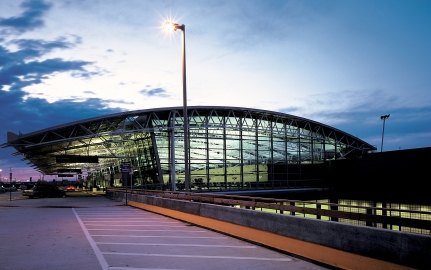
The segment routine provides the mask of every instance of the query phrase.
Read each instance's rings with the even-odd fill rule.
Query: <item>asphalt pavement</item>
[[[18,192],[0,193],[0,270],[7,270],[87,270],[110,269],[114,270],[185,269],[213,270],[242,269],[252,270],[287,269],[327,269],[319,265],[260,246],[160,215],[124,205],[124,202],[111,200],[98,193],[76,192],[70,193],[64,198],[51,198],[29,199],[23,196]]]

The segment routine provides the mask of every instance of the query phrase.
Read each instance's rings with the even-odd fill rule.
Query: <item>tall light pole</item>
[[[390,114],[386,114],[388,115],[384,115],[380,116],[380,119],[383,120],[382,138],[381,143],[381,153],[383,149],[384,131],[385,129],[385,124],[386,118],[387,120],[390,116]]]
[[[11,197],[12,187],[12,168],[10,168],[9,179],[9,185],[10,185],[9,189],[10,201],[12,201],[12,195]]]
[[[182,71],[183,93],[183,119],[184,141],[184,167],[185,177],[184,182],[186,191],[190,191],[190,181],[189,158],[189,130],[187,110],[187,96],[186,73],[186,55],[185,32],[185,25],[172,22],[173,21],[165,21],[163,27],[167,31],[171,31],[182,30]]]

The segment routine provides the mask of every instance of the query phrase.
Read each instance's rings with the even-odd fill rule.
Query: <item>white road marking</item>
[[[165,257],[186,258],[194,258],[215,259],[225,259],[246,260],[250,260],[271,261],[278,261],[283,262],[292,261],[292,259],[288,258],[280,258],[258,257],[248,257],[226,256],[218,256],[196,255],[178,255],[168,254],[146,253],[133,253],[107,252],[103,252],[104,255],[110,255],[131,256],[139,256],[160,257]]]
[[[112,217],[99,217],[101,218],[96,217],[88,218],[84,218],[86,222],[87,221],[95,221],[106,220],[123,221],[124,219],[124,217],[114,216],[110,216]],[[136,217],[136,216],[132,218],[127,218],[127,220],[143,220],[152,221],[156,221],[167,220],[164,218],[154,218],[140,217]]]
[[[240,246],[236,245],[215,245],[195,244],[179,244],[167,243],[169,244],[163,243],[128,243],[108,242],[95,242],[99,245],[121,245],[150,246],[169,246],[190,247],[200,247],[221,248],[232,248],[249,249],[253,249],[257,248],[256,246],[248,245],[244,245]]]
[[[102,253],[90,235],[82,221],[77,213],[73,207],[72,209],[85,235],[97,258],[103,270],[108,269],[109,266]]]
[[[200,230],[178,230],[160,229],[145,229],[147,230],[141,229],[143,230],[135,229],[126,229],[128,230],[122,229],[86,229],[89,231],[119,231],[126,232],[124,231],[131,232],[189,232],[200,233],[204,233],[208,231]]]
[[[177,236],[157,235],[145,235],[147,236],[139,235],[91,235],[94,237],[121,237],[128,238],[126,237],[133,238],[176,238],[183,239],[187,238],[200,239],[227,239],[228,237],[217,236],[213,237],[201,236]]]
[[[171,235],[119,235],[115,232],[161,232],[159,233],[170,232],[207,233],[207,230],[196,230],[196,227],[177,221],[171,221],[167,218],[158,218],[151,215],[144,215],[140,212],[135,212],[139,215],[132,214],[132,215],[119,211],[107,212],[101,213],[97,211],[93,212],[88,211],[82,212],[72,208],[75,215],[103,270],[155,270],[154,268],[141,268],[121,266],[116,267],[108,265],[107,256],[135,256],[154,257],[177,258],[204,259],[223,259],[259,261],[288,262],[292,261],[292,258],[286,257],[275,257],[277,258],[264,257],[201,255],[146,253],[110,252],[102,252],[101,248],[107,245],[138,246],[158,246],[181,247],[223,248],[246,249],[255,249],[259,246],[253,245],[231,245],[209,244],[155,243],[148,243],[110,242],[104,237],[112,237],[116,239],[122,238],[124,242],[128,238],[143,239],[147,238],[172,239],[228,239],[231,238],[223,235],[219,236],[197,236]],[[93,234],[100,231],[112,231],[113,234]],[[172,268],[168,269],[158,269],[157,270],[181,270]],[[133,229],[133,227],[143,227],[143,229]],[[156,225],[157,229],[151,229],[147,227],[155,227]],[[175,228],[189,228],[183,230]],[[94,239],[104,240],[106,241],[97,241]]]
[[[132,221],[125,220],[121,221],[83,221],[84,224],[92,225],[93,224],[110,224],[121,223],[119,224],[128,223],[146,224],[150,225],[169,224],[180,224],[183,226],[188,226],[183,223],[179,222],[156,222],[152,221],[148,222],[144,221]]]
[[[143,268],[127,267],[109,267],[109,270],[182,270],[180,269],[176,269],[172,268],[166,269],[168,268]]]
[[[100,223],[94,224],[88,224],[84,222],[85,225],[88,226],[95,226],[114,227],[153,227],[157,225],[139,224],[101,224]],[[188,226],[184,225],[158,225],[157,226],[158,227],[177,228],[185,228]]]

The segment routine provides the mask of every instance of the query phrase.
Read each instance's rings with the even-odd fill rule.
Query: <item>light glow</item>
[[[174,22],[173,21],[168,19],[163,22],[162,27],[163,31],[168,33],[175,32],[178,28],[178,24]]]

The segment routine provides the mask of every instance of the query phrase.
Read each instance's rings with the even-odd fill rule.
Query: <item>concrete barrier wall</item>
[[[129,194],[129,200],[208,218],[223,221],[256,229],[299,240],[308,242],[343,251],[419,269],[425,269],[431,265],[431,237],[427,236],[400,232],[383,229],[361,226],[357,226],[340,223],[264,212],[218,205],[169,199],[152,196]],[[122,198],[122,194],[110,194],[116,198]]]

